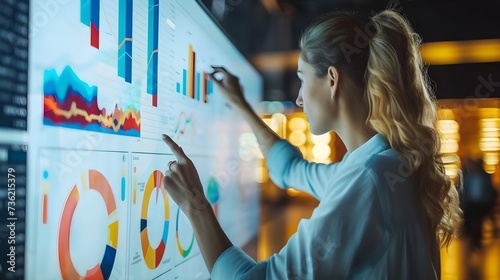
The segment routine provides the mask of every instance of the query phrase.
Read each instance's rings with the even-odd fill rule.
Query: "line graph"
[[[184,112],[181,112],[177,120],[174,130],[174,134],[177,139],[181,139],[188,131],[194,131],[194,127],[195,117],[193,113],[192,113],[188,115]]]
[[[44,124],[49,125],[60,126],[77,129],[140,137],[141,121],[140,113],[133,105],[121,110],[117,104],[110,113],[106,108],[100,108],[97,99],[99,89],[95,86],[90,86],[78,77],[71,67],[67,66],[59,76],[54,69],[46,70],[44,74]]]

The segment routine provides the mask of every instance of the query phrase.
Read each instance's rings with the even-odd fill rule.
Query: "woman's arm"
[[[270,176],[276,185],[282,188],[293,187],[308,193],[320,200],[324,192],[324,188],[331,179],[337,177],[338,164],[323,164],[311,163],[303,159],[302,155],[295,147],[284,141],[281,143],[276,144],[281,138],[277,135],[263,121],[254,111],[245,99],[238,78],[230,73],[222,67],[213,67],[215,71],[208,76],[218,86],[219,90],[231,107],[236,109],[240,114],[248,123],[252,129],[263,154],[267,161]],[[218,81],[214,76],[217,72],[224,74],[224,78]]]
[[[232,108],[236,109],[247,122],[253,131],[255,135],[264,157],[267,157],[269,151],[274,144],[281,139],[273,130],[266,125],[262,119],[258,116],[245,99],[238,78],[230,73],[224,67],[213,67],[214,71],[213,73],[209,74],[210,79],[218,86],[219,90]],[[217,80],[214,75],[220,73],[224,74],[224,78]]]
[[[208,270],[211,274],[214,264],[222,253],[233,245],[221,227],[211,207],[204,209],[196,209],[187,214],[193,228],[195,236]]]

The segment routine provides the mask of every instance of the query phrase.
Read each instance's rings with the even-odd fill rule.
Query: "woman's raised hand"
[[[231,107],[240,107],[246,105],[246,101],[243,94],[243,90],[239,82],[239,78],[227,71],[224,67],[219,67],[213,66],[211,67],[215,70],[207,76],[217,85],[221,93],[226,99],[228,103]],[[221,73],[225,76],[222,79],[218,80],[215,76],[216,73]]]

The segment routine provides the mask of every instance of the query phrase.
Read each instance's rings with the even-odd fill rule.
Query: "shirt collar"
[[[345,162],[344,165],[352,165],[357,163],[364,162],[370,157],[375,154],[377,154],[383,151],[391,148],[390,144],[384,136],[378,133],[371,138],[366,142],[360,146],[350,153],[348,152],[344,157]]]

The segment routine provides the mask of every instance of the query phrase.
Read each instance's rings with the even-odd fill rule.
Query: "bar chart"
[[[158,99],[158,44],[159,22],[159,0],[149,0],[148,15],[148,51],[147,74],[147,93],[152,95],[152,106],[157,107]]]
[[[119,0],[118,37],[118,43],[119,41],[118,50],[118,76],[124,78],[126,82],[131,83],[132,79],[132,33],[133,21],[132,17],[133,11],[133,0]]]
[[[128,83],[132,83],[133,55],[133,43],[134,5],[133,0],[118,0],[117,23],[118,34],[111,34],[115,36],[117,47],[117,75],[122,78]],[[144,64],[146,72],[146,92],[150,95],[152,99],[151,103],[153,107],[158,107],[158,67],[159,63],[158,59],[159,45],[159,29],[160,23],[159,0],[148,0],[144,5],[147,10],[147,48],[142,50],[146,55]],[[103,22],[110,26],[110,23],[105,15],[110,13],[105,11],[101,5],[105,5],[99,0],[80,0],[80,22],[90,28],[90,45],[96,49],[100,48],[100,17],[104,17]]]
[[[200,101],[204,103],[208,103],[208,95],[213,94],[213,81],[208,80],[207,73],[203,72],[196,72],[196,54],[191,44],[189,44],[188,49],[188,61],[187,69],[183,69],[182,74],[182,84],[179,82],[176,83],[176,92],[183,95],[196,100]]]
[[[90,45],[96,48],[99,49],[99,33],[100,11],[100,0],[81,0],[81,11],[80,18],[81,22],[90,28]]]

